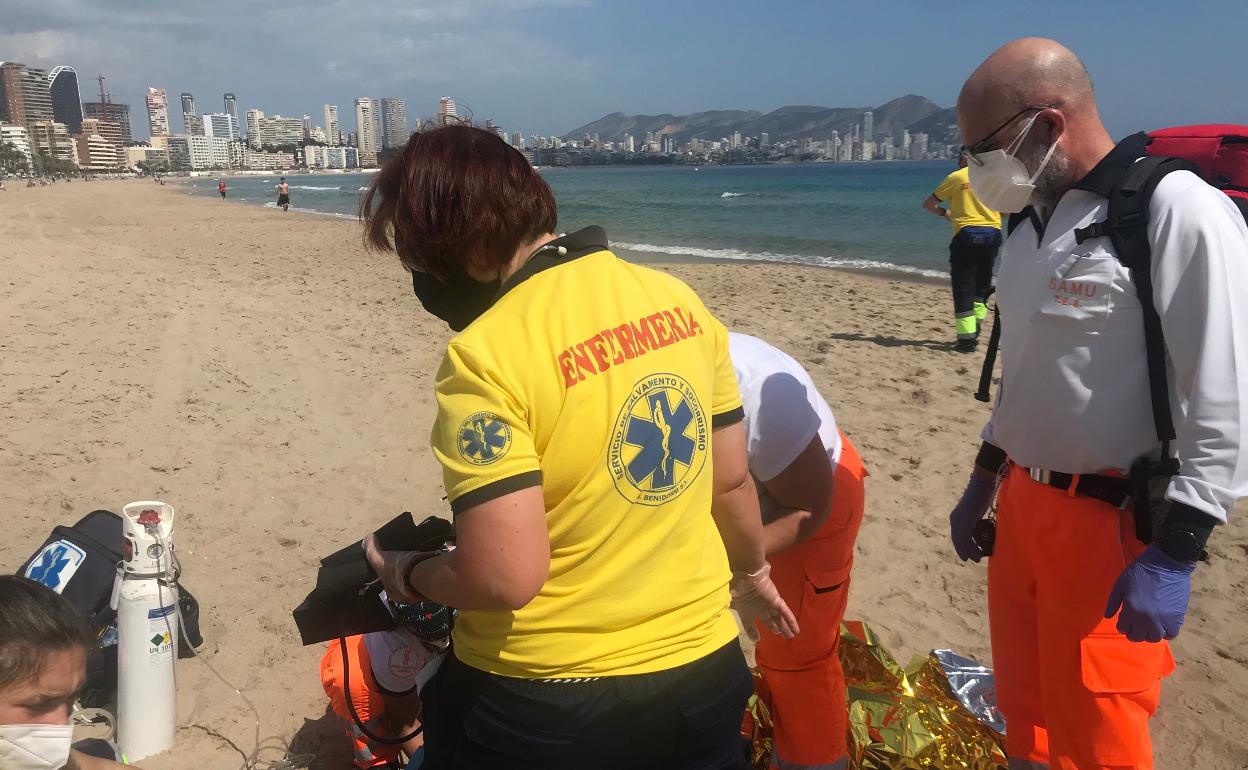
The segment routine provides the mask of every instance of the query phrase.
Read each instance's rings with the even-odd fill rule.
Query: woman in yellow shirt
[[[736,732],[752,685],[729,610],[730,596],[749,627],[756,617],[788,636],[797,625],[768,577],[756,494],[747,467],[740,399],[724,329],[689,288],[671,276],[616,259],[599,227],[556,237],[556,203],[547,185],[522,156],[493,133],[465,126],[449,126],[414,135],[402,153],[377,175],[361,206],[371,244],[398,254],[424,307],[459,332],[450,342],[436,381],[438,412],[432,436],[458,532],[458,547],[449,554],[384,553],[367,541],[370,558],[391,595],[407,601],[421,597],[460,609],[451,656],[423,691],[427,767],[434,768],[731,768],[743,766]]]

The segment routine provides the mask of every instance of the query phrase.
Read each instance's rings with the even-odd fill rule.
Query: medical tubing
[[[290,745],[277,735],[260,740],[260,714],[253,702],[237,687],[227,680],[203,655],[196,656],[217,679],[241,698],[251,712],[255,720],[254,747],[252,753],[244,755],[240,770],[295,770],[306,767],[316,758],[314,754],[292,754]],[[163,590],[171,583],[176,585],[181,573],[180,563],[175,553],[167,547],[162,536],[157,529],[156,537],[163,550],[170,555],[170,568],[158,582],[158,596],[163,607]],[[185,628],[181,610],[181,605],[175,590],[173,601],[180,628]],[[260,760],[260,754],[271,751],[280,751],[282,755],[280,759]],[[167,615],[164,615],[166,628],[172,639],[176,639]],[[177,678],[177,669],[174,665],[175,689]]]

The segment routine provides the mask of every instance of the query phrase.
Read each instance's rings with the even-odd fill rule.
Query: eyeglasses
[[[1013,123],[1020,117],[1030,112],[1038,113],[1048,109],[1056,108],[1055,103],[1044,106],[1027,106],[1012,116],[982,139],[970,146],[962,145],[959,151],[959,156],[977,164],[982,165],[981,161],[977,159],[976,155],[995,149],[986,145],[998,134]]]

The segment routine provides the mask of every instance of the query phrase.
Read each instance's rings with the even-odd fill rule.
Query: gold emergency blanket
[[[842,625],[840,654],[848,689],[848,736],[849,767],[859,770],[955,770],[1004,770],[1008,764],[1004,749],[1004,736],[992,727],[1004,728],[991,701],[991,671],[942,649],[902,667],[888,653],[865,623],[849,620]],[[771,754],[771,718],[764,703],[757,696],[750,699],[743,732],[752,739],[753,768],[766,770]]]

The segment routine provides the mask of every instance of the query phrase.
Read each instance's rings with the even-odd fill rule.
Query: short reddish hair
[[[365,224],[365,241],[378,250],[396,252],[406,268],[443,277],[470,264],[482,268],[507,264],[518,247],[556,229],[557,221],[556,203],[550,188],[521,153],[492,132],[465,125],[451,125],[413,134],[399,156],[387,162],[371,183],[361,202],[360,215]]]

